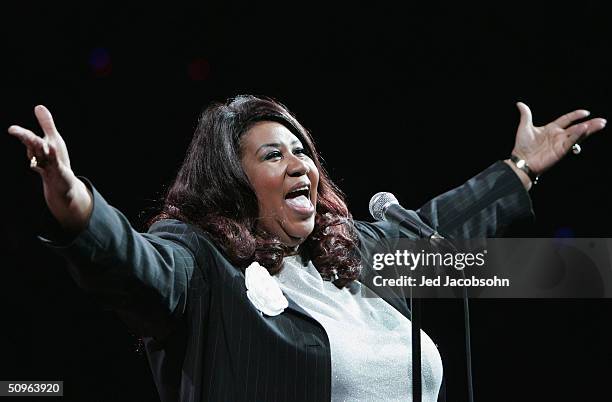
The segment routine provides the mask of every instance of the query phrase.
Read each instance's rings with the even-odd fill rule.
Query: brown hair
[[[311,135],[282,104],[270,98],[247,95],[240,95],[225,102],[212,104],[201,114],[196,130],[183,163],[173,183],[166,194],[161,212],[149,221],[149,225],[159,220],[171,218],[180,220],[197,226],[207,233],[233,264],[243,269],[254,260],[265,266],[272,275],[281,269],[283,256],[288,251],[278,238],[257,228],[258,206],[255,194],[242,168],[240,150],[240,137],[256,123],[262,121],[274,121],[282,124],[301,140],[306,153],[314,162],[320,173],[314,230],[299,248],[300,254],[313,262],[323,278],[331,279],[336,272],[338,279],[334,283],[340,287],[357,278],[361,269],[357,251],[357,235],[342,193],[332,181],[322,166]]]

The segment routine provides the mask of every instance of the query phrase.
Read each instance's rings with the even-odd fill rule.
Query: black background
[[[332,177],[346,193],[352,213],[359,219],[369,219],[366,206],[372,193],[385,190],[396,194],[404,206],[415,208],[436,195],[458,185],[511,151],[519,115],[514,103],[520,99],[532,108],[535,124],[544,124],[575,108],[588,108],[594,116],[610,117],[611,61],[609,56],[612,30],[603,4],[582,2],[538,8],[515,2],[504,5],[428,5],[375,3],[366,7],[252,3],[248,5],[222,4],[143,6],[76,6],[59,10],[55,4],[2,10],[2,94],[1,123],[37,129],[32,107],[45,103],[69,147],[73,171],[89,178],[110,203],[125,213],[140,230],[178,169],[201,110],[212,101],[243,93],[270,95],[287,105],[313,134]],[[61,260],[35,240],[44,203],[40,178],[29,169],[22,144],[6,134],[1,139],[2,196],[0,380],[65,380],[65,400],[94,401],[158,401],[145,356],[136,352],[136,339],[112,312],[104,310],[74,284]],[[609,380],[612,371],[612,303],[608,300],[477,300],[472,302],[474,376],[476,401],[611,400]],[[513,227],[509,235],[540,238],[571,234],[577,237],[610,237],[612,221],[609,211],[611,203],[610,135],[606,129],[584,142],[581,156],[570,155],[544,175],[531,194],[537,218],[532,224]],[[432,303],[426,312],[426,330],[441,347],[448,384],[449,401],[465,400],[461,318],[459,304]],[[108,63],[92,64],[97,55],[108,56]]]

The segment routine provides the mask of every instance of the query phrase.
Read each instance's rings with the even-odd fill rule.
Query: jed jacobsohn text
[[[403,266],[411,270],[415,270],[418,266],[427,267],[451,267],[460,270],[465,268],[474,266],[481,267],[485,264],[485,258],[486,250],[478,253],[451,253],[429,252],[421,251],[416,253],[406,250],[398,250],[394,253],[379,253],[373,254],[373,269],[380,270],[387,266]]]
[[[468,278],[451,278],[447,276],[443,277],[429,278],[421,277],[420,283],[416,278],[404,276],[392,279],[383,278],[379,276],[375,276],[373,282],[375,286],[399,286],[406,286],[413,287],[417,286],[422,287],[465,287],[510,287],[510,280],[506,278],[500,278],[496,276],[492,278],[478,278],[474,277]]]

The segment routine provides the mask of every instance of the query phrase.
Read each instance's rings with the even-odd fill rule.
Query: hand
[[[554,121],[543,126],[537,127],[533,125],[531,112],[528,106],[518,101],[517,106],[520,112],[521,116],[514,147],[512,153],[518,157],[525,160],[532,171],[537,175],[541,174],[559,161],[572,147],[576,143],[605,127],[607,121],[602,118],[595,118],[576,124],[572,124],[577,120],[587,117],[590,113],[585,110],[576,110],[560,117]]]
[[[76,177],[71,169],[69,157],[66,145],[56,128],[51,114],[46,107],[39,105],[34,110],[36,117],[44,134],[42,138],[38,136],[31,131],[16,125],[9,126],[8,132],[19,139],[26,147],[28,160],[36,159],[36,165],[30,167],[42,177],[45,198],[51,212],[63,227],[68,230],[76,233],[86,226],[93,204],[91,195],[83,182]]]

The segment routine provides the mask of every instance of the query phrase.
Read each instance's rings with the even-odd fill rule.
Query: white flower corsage
[[[245,269],[245,282],[247,290],[247,297],[258,310],[269,316],[275,316],[283,312],[286,307],[288,307],[288,302],[277,282],[272,277],[266,268],[262,266],[257,262],[253,262]]]

